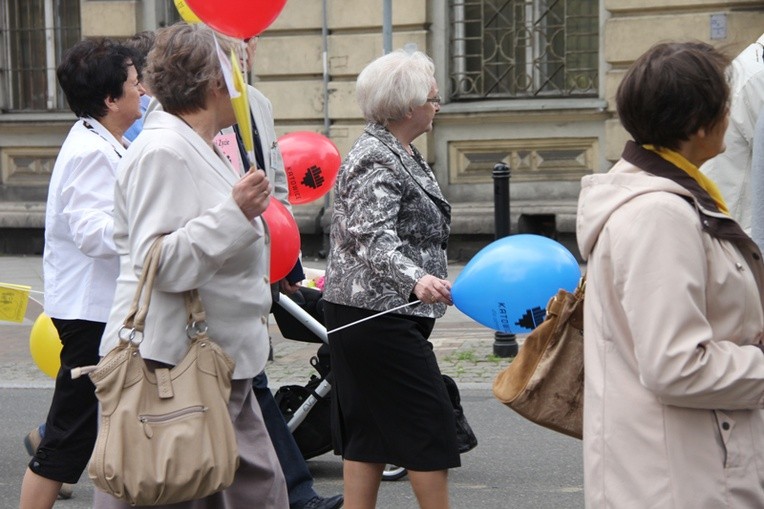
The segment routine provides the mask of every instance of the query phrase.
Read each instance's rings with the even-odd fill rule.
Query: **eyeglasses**
[[[428,97],[426,100],[426,102],[428,102],[440,105],[442,101],[442,98],[438,95],[435,96],[430,98]]]

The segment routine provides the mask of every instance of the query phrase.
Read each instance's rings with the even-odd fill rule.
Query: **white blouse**
[[[80,319],[106,323],[111,306],[119,270],[118,258],[113,238],[113,221],[114,193],[118,162],[125,153],[128,141],[123,139],[121,143],[99,122],[91,118],[81,118],[73,125],[62,146],[54,166],[49,187],[46,211],[45,242],[43,261],[45,298],[44,308],[47,315],[61,319]]]

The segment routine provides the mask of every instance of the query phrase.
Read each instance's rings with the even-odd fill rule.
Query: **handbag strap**
[[[207,332],[206,317],[206,313],[203,306],[197,288],[184,293],[184,301],[189,315],[186,330],[186,335],[192,340]]]
[[[586,274],[583,274],[580,279],[577,287],[575,291],[576,295],[581,297],[582,299],[585,294],[586,284]]]
[[[136,332],[143,333],[151,299],[154,282],[161,259],[162,243],[164,236],[160,236],[153,243],[145,260],[143,270],[139,279],[134,297],[122,328],[123,331],[129,331],[129,341],[134,342],[136,338]],[[185,306],[188,313],[187,334],[189,338],[193,339],[202,333],[206,332],[206,314],[197,289],[193,289],[183,293]],[[138,343],[143,339],[139,338]],[[120,338],[124,337],[120,333]]]
[[[153,243],[146,257],[141,275],[138,282],[135,294],[126,318],[122,328],[132,331],[143,332],[150,302],[154,282],[160,261],[163,236],[159,236]],[[140,301],[143,295],[143,302]]]

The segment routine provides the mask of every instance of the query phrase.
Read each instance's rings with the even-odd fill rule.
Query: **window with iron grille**
[[[2,108],[7,111],[27,111],[66,110],[67,106],[63,93],[57,85],[55,70],[65,51],[80,39],[80,0],[4,0],[0,12],[2,19],[2,45],[4,52],[2,56]]]
[[[590,97],[598,95],[599,27],[599,2],[592,0],[450,0],[450,100],[543,98],[562,97]]]

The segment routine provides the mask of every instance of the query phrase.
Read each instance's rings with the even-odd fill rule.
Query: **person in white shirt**
[[[756,123],[753,135],[752,150],[751,175],[751,208],[752,214],[750,235],[759,247],[760,250],[764,251],[764,114],[760,114]]]
[[[716,183],[729,208],[730,215],[737,220],[746,232],[750,234],[751,224],[751,168],[754,128],[759,114],[764,106],[764,33],[757,41],[750,45],[733,60],[731,67],[732,80],[729,125],[725,135],[726,150],[702,165],[701,171]]]
[[[314,489],[314,480],[292,433],[289,429],[269,387],[266,373],[264,371],[253,378],[253,391],[263,414],[263,418],[278,457],[287,485],[290,509],[336,509],[343,505],[342,494],[322,498]],[[281,202],[291,213],[292,208],[288,200],[289,191],[282,157],[277,141],[271,102],[261,92],[251,85],[247,85],[247,90],[251,116],[255,161],[249,161],[243,145],[243,140],[239,143],[240,155],[239,168],[246,168],[245,161],[265,171],[269,181],[273,183],[273,197]],[[299,258],[290,273],[279,281],[272,284],[273,311],[278,308],[279,291],[287,295],[292,295],[300,290],[300,282],[306,278]],[[253,67],[259,36],[246,40],[246,59],[241,62],[243,68]],[[237,127],[235,136],[240,137],[240,132]]]
[[[61,364],[42,440],[28,466],[21,488],[20,509],[53,507],[62,483],[76,483],[87,465],[97,434],[97,403],[92,382],[86,376],[72,381],[70,368],[96,364],[99,359],[99,345],[112,302],[119,270],[118,258],[113,237],[113,215],[116,168],[129,143],[122,135],[140,115],[140,101],[144,91],[133,63],[133,50],[108,39],[80,41],[66,52],[57,70],[57,78],[72,110],[78,118],[64,141],[52,172],[47,201],[43,263],[45,296],[44,309],[53,321],[62,343]]]

